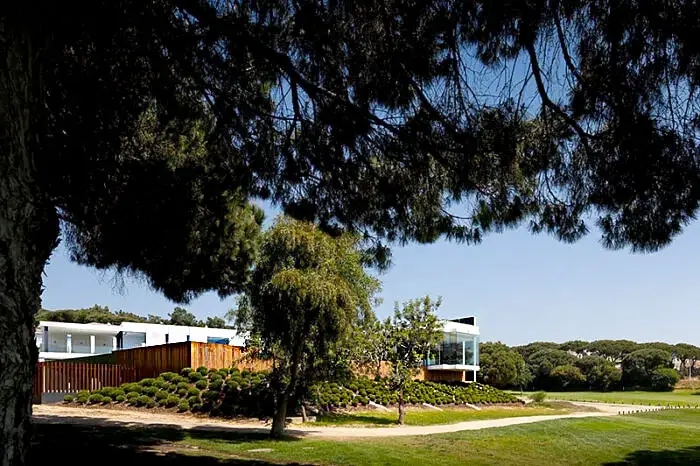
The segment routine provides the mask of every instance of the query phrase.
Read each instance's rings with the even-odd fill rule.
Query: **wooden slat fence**
[[[66,362],[62,361],[54,361],[50,362],[41,362],[36,364],[33,391],[34,402],[40,402],[43,393],[73,393],[82,390],[95,390],[103,387],[116,386],[126,382],[132,382],[137,380],[137,374],[133,367],[121,365]]]
[[[191,354],[190,345],[194,342],[182,342],[176,343],[116,351],[113,353],[115,362],[122,365],[134,367],[138,379],[150,377],[156,377],[163,372],[178,372],[184,367],[191,367]]]

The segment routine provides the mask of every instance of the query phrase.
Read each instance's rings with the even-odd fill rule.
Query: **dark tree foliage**
[[[9,344],[0,353],[5,376],[0,385],[0,432],[4,464],[21,464],[26,450],[31,368],[16,363],[35,359],[31,338],[33,317],[40,306],[41,270],[58,240],[59,228],[78,263],[137,274],[171,298],[182,302],[211,289],[225,296],[240,290],[247,279],[261,217],[248,201],[253,196],[269,199],[297,218],[317,221],[326,231],[355,230],[374,240],[369,258],[381,264],[387,261],[386,241],[434,241],[440,237],[474,243],[487,233],[522,224],[566,241],[575,241],[597,224],[605,246],[651,252],[668,243],[696,215],[700,193],[697,156],[700,6],[693,2],[615,0],[515,2],[382,0],[376,1],[118,0],[72,3],[29,0],[0,7],[0,257],[1,339]]]

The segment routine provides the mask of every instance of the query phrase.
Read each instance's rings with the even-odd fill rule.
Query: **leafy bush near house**
[[[543,402],[545,399],[547,394],[543,391],[539,391],[531,394],[530,397],[534,402]]]
[[[63,401],[67,403],[71,403],[74,402],[75,398],[74,396],[70,394],[66,394],[64,397]]]
[[[169,407],[173,407],[179,404],[180,402],[180,398],[176,397],[178,396],[170,395],[166,400],[166,406]]]
[[[207,375],[208,373],[208,369],[202,365],[195,370],[203,376]]]
[[[155,400],[157,401],[164,400],[168,398],[169,394],[168,392],[164,390],[159,390],[154,396]]]
[[[187,395],[188,388],[182,388],[177,391],[177,395],[180,397],[183,397]]]
[[[101,403],[104,402],[106,397],[100,394],[96,393],[92,394],[88,397],[88,403],[93,404]],[[108,397],[107,400],[111,400]]]
[[[143,387],[137,383],[125,383],[120,385],[120,388],[126,393],[135,392],[140,394]]]
[[[183,376],[187,377],[193,370],[193,369],[189,367],[185,367],[180,370],[180,375]]]
[[[126,394],[126,400],[131,402],[133,400],[137,399],[140,395],[140,393],[135,391],[131,391]]]
[[[188,390],[187,395],[188,393],[188,397],[197,396],[197,398],[200,394],[200,390],[198,388],[194,387],[190,387]]]
[[[477,383],[452,383],[425,381],[413,381],[408,383],[404,392],[405,401],[410,404],[417,404],[426,403],[434,405],[496,403],[513,403],[518,401],[514,396],[489,386]],[[387,379],[373,380],[366,378],[357,378],[341,384],[335,382],[318,384],[310,389],[310,401],[322,409],[330,409],[369,404],[370,401],[382,405],[390,405],[398,403],[398,394],[392,390]]]
[[[183,400],[178,403],[178,411],[182,412],[189,411],[190,407],[188,402],[185,400]]]
[[[115,398],[116,403],[117,402],[120,403],[126,401],[126,396],[122,395],[120,395]]]
[[[197,372],[190,372],[187,377],[188,377],[189,381],[193,383],[197,381],[202,380],[204,377],[201,373]]]
[[[209,384],[207,380],[203,379],[202,380],[198,380],[195,384],[195,387],[198,389],[202,390],[206,388]]]
[[[145,395],[142,395],[135,399],[136,403],[136,406],[152,407],[156,405],[153,399],[149,396]]]
[[[154,386],[146,386],[145,388],[144,386],[141,392],[142,394],[151,397],[153,397],[159,390],[160,389]]]
[[[159,375],[159,378],[161,378],[169,382],[174,381],[172,380],[178,376],[176,373],[170,372],[164,372]]]
[[[144,387],[149,387],[154,385],[155,381],[155,379],[153,378],[145,378],[138,382],[139,384],[140,385]]]

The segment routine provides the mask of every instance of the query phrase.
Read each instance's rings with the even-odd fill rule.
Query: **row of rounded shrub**
[[[512,395],[482,384],[474,383],[461,385],[427,381],[411,381],[404,388],[404,401],[409,404],[428,403],[434,405],[456,404],[509,403],[517,402],[516,398]],[[311,401],[320,408],[328,409],[342,407],[365,405],[371,402],[383,405],[392,405],[398,403],[399,395],[391,386],[388,380],[384,379],[374,380],[366,378],[358,378],[343,384],[333,382],[316,384],[310,391]]]
[[[177,408],[181,411],[219,411],[228,415],[254,413],[266,408],[270,400],[269,389],[260,389],[262,385],[269,388],[266,372],[258,372],[240,371],[236,368],[228,369],[208,369],[201,367],[195,370],[191,368],[183,368],[179,374],[168,372],[162,373],[156,378],[146,378],[134,383],[125,383],[117,387],[106,387],[91,392],[82,391],[74,395],[66,395],[64,399],[68,403],[99,404],[122,403],[132,406],[151,408],[157,405],[166,408]],[[260,392],[266,393],[261,397]]]

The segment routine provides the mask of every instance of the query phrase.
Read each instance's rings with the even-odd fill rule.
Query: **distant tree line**
[[[546,390],[598,390],[603,391],[625,389],[670,390],[681,377],[696,375],[695,364],[700,358],[700,347],[683,343],[673,345],[661,342],[639,343],[627,340],[599,340],[591,342],[571,341],[563,343],[545,342],[535,342],[522,346],[511,347],[499,342],[487,342],[480,345],[480,371],[478,376],[482,382],[501,388],[510,388]],[[674,369],[674,362],[678,362],[679,370]]]
[[[194,314],[181,307],[177,307],[165,318],[150,314],[146,317],[120,310],[112,311],[106,306],[94,305],[90,308],[76,309],[52,310],[41,309],[36,316],[36,321],[49,321],[73,323],[101,323],[117,325],[126,322],[146,323],[216,328],[230,328],[222,317],[208,317],[204,320],[198,320]]]

